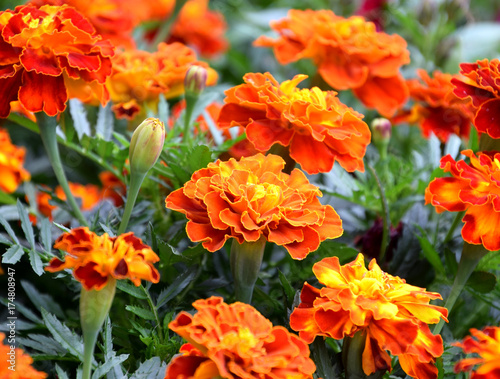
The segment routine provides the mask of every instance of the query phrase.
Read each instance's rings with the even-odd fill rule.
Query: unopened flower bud
[[[156,162],[163,148],[165,137],[165,128],[163,122],[155,118],[147,118],[138,126],[134,132],[130,143],[129,152],[129,156],[131,172],[133,174],[146,174],[153,166]]]
[[[377,118],[372,121],[371,125],[372,133],[372,139],[374,143],[390,140],[392,128],[391,122],[388,119],[384,118]]]
[[[206,86],[207,76],[207,70],[200,66],[192,65],[188,70],[185,77],[184,82],[185,91],[186,95],[192,95],[197,96],[204,90]]]

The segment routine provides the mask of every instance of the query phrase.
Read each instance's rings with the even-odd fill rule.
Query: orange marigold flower
[[[159,279],[159,273],[153,265],[159,258],[153,251],[131,232],[123,234],[117,237],[110,237],[106,233],[101,236],[97,236],[86,227],[79,227],[61,235],[54,244],[54,248],[66,251],[68,254],[63,262],[58,258],[53,258],[45,269],[50,272],[55,272],[67,269],[73,269],[73,273],[76,279],[80,281],[86,290],[101,290],[107,283],[110,276],[116,279],[129,279],[138,287],[142,279],[157,283]]]
[[[77,183],[68,183],[71,192],[75,198],[81,199],[81,209],[85,211],[93,208],[98,202],[102,200],[102,191],[98,186],[90,184],[84,185]],[[61,186],[57,186],[55,192],[56,196],[60,199],[64,201],[66,200],[66,196]]]
[[[500,328],[489,326],[482,330],[472,329],[470,331],[472,336],[468,336],[460,343],[452,344],[462,348],[466,354],[476,353],[478,356],[464,359],[457,363],[454,369],[456,373],[463,371],[472,371],[475,365],[479,365],[476,370],[472,372],[471,379],[489,379],[500,378]]]
[[[425,196],[426,203],[435,206],[438,213],[445,211],[458,212],[465,211],[465,215],[462,220],[464,224],[461,234],[464,240],[471,244],[482,244],[487,250],[494,251],[500,249],[500,238],[497,227],[500,223],[500,152],[481,152],[476,155],[470,150],[465,150],[460,153],[470,158],[470,165],[463,160],[456,162],[449,154],[441,159],[440,168],[451,173],[452,177],[437,178],[432,181],[426,189]]]
[[[392,121],[399,122],[405,121],[412,123],[418,123],[422,130],[424,136],[428,138],[432,132],[438,137],[441,142],[446,142],[451,134],[465,138],[469,137],[470,128],[474,115],[472,105],[469,100],[463,100],[457,97],[453,91],[454,87],[451,82],[453,78],[460,78],[460,76],[443,73],[435,71],[432,79],[425,70],[418,70],[419,79],[411,79],[406,82],[410,92],[410,96],[416,103],[412,108],[410,112],[404,112],[396,116]]]
[[[308,77],[301,74],[280,84],[268,73],[248,73],[243,77],[246,83],[232,88],[226,91],[226,105],[222,108],[219,118],[221,127],[242,126],[246,128],[247,137],[259,151],[268,151],[274,143],[289,147],[290,157],[300,164],[303,170],[310,174],[330,171],[335,161],[350,172],[357,170],[364,171],[363,157],[370,140],[370,132],[368,126],[361,120],[363,116],[340,102],[334,91],[325,92],[316,87],[309,89],[298,89],[296,85]]]
[[[46,373],[35,370],[32,366],[33,359],[20,348],[11,349],[11,344],[6,345],[2,342],[6,339],[5,333],[0,333],[0,356],[2,357],[0,360],[0,378],[5,379],[44,379],[48,377]],[[12,360],[12,364],[8,361]],[[16,368],[13,371],[12,367]]]
[[[486,59],[473,63],[464,63],[460,64],[460,73],[465,77],[462,79],[454,78],[451,83],[455,86],[454,92],[459,98],[463,99],[470,98],[475,111],[474,125],[479,133],[486,133],[493,138],[500,138],[500,60],[494,59],[490,61]]]
[[[438,293],[428,292],[421,288],[406,284],[405,280],[383,272],[373,258],[366,270],[363,255],[359,254],[353,262],[341,266],[337,257],[325,258],[313,266],[313,271],[319,282],[326,286],[319,289],[305,283],[301,293],[301,302],[291,315],[289,324],[293,330],[299,331],[299,335],[308,342],[312,342],[317,335],[340,339],[353,336],[359,330],[367,336],[363,354],[362,367],[365,374],[369,375],[377,371],[391,369],[391,360],[387,351],[398,356],[402,367],[409,376],[425,379],[437,377],[437,369],[434,365],[435,358],[443,354],[443,345],[441,336],[432,334],[427,324],[439,322],[440,318],[447,319],[447,308],[431,305],[428,301],[442,298]]]
[[[190,342],[180,347],[183,355],[175,357],[167,368],[165,379],[190,378],[213,378],[217,377],[228,378],[311,378],[316,369],[314,362],[309,357],[309,348],[304,341],[281,326],[275,326],[250,305],[238,302],[228,305],[219,296],[195,301],[193,305],[197,312],[193,315],[183,311],[169,324],[169,328]]]
[[[330,205],[322,205],[317,198],[323,195],[316,186],[312,185],[300,170],[294,169],[290,175],[282,172],[285,162],[280,156],[257,154],[237,161],[233,158],[226,162],[219,160],[194,173],[190,181],[181,188],[169,194],[166,200],[166,207],[184,213],[189,220],[186,228],[189,238],[195,242],[202,241],[205,248],[212,252],[221,248],[227,239],[234,238],[240,243],[257,241],[263,236],[270,242],[283,246],[294,259],[303,259],[308,253],[316,250],[321,242],[326,239],[339,237],[343,231],[340,218]]]
[[[30,179],[30,173],[23,168],[24,161],[26,152],[24,148],[12,144],[10,137],[6,129],[0,128],[0,173],[1,177],[0,184],[0,190],[1,190],[7,193],[13,193],[22,182]]]
[[[0,12],[0,58],[2,62],[0,73],[0,91],[2,98],[0,105],[0,117],[7,117],[11,111],[10,102],[19,100],[26,110],[32,112],[44,111],[48,115],[53,116],[65,110],[67,100],[74,97],[86,102],[98,99],[105,105],[109,96],[104,83],[111,70],[111,62],[110,58],[113,54],[113,48],[109,41],[102,41],[100,36],[96,35],[93,26],[75,9],[68,6],[57,6],[45,5],[39,8],[29,5],[16,7],[15,11],[9,10]]]
[[[104,171],[99,174],[99,178],[102,184],[102,196],[111,200],[116,207],[122,206],[124,202],[123,198],[125,195],[127,190],[126,186],[116,175],[109,171]]]
[[[138,115],[144,105],[151,109],[156,110],[160,93],[167,98],[173,98],[181,95],[184,90],[184,78],[190,66],[199,65],[207,69],[207,85],[214,85],[217,80],[217,73],[204,62],[197,61],[195,51],[180,43],[174,43],[170,44],[160,43],[157,51],[152,53],[139,50],[129,50],[118,53],[113,59],[113,73],[109,78],[107,82],[111,97],[114,104],[113,109],[118,117],[131,119]]]
[[[336,15],[330,10],[295,10],[291,9],[287,18],[272,23],[271,27],[279,33],[280,37],[276,40],[262,36],[255,41],[255,46],[273,47],[276,58],[282,65],[304,58],[311,58],[318,67],[318,72],[326,82],[336,90],[353,89],[355,95],[369,108],[374,108],[384,116],[389,117],[406,101],[408,94],[404,79],[399,72],[401,66],[410,62],[406,41],[398,35],[389,35],[383,32],[377,32],[375,24],[367,21],[361,16],[353,16],[347,19]]]

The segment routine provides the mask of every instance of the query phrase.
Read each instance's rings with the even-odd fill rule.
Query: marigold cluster
[[[32,366],[33,359],[20,348],[15,348],[13,352],[14,356],[11,358],[11,344],[7,345],[3,342],[6,338],[4,333],[0,333],[0,354],[2,358],[0,361],[0,378],[5,379],[44,379],[48,377],[46,373],[35,370]],[[9,360],[12,360],[15,364],[10,364]],[[16,368],[13,370],[10,368],[12,367]]]
[[[500,138],[500,60],[494,59],[490,61],[486,59],[473,63],[464,63],[460,64],[460,72],[464,78],[460,79],[456,78],[451,81],[455,87],[454,91],[455,95],[462,99],[471,99],[475,114],[474,121],[474,125],[479,133],[486,133],[493,138]]]
[[[308,76],[299,75],[280,84],[268,73],[249,73],[244,76],[245,84],[234,87],[226,91],[225,104],[219,116],[219,124],[223,127],[241,126],[245,127],[248,140],[252,142],[258,151],[268,151],[274,143],[289,147],[290,157],[300,164],[303,170],[310,174],[330,171],[335,161],[348,171],[364,170],[363,157],[370,140],[370,132],[368,126],[361,120],[363,116],[340,102],[334,91],[322,91],[316,87],[309,89],[300,89],[296,86]]]
[[[138,115],[141,111],[146,112],[142,108],[146,106],[153,110],[157,109],[159,95],[163,94],[166,98],[173,98],[181,95],[184,91],[184,78],[190,66],[199,65],[207,69],[207,85],[214,85],[217,80],[217,73],[205,63],[197,60],[195,52],[188,47],[180,43],[174,43],[170,44],[160,43],[157,51],[152,53],[140,50],[129,50],[118,53],[113,59],[113,72],[107,82],[113,104],[113,109],[117,117],[131,119]]]
[[[277,379],[296,378],[311,378],[316,368],[309,356],[309,348],[304,341],[281,326],[275,326],[250,305],[238,302],[228,305],[219,296],[195,301],[193,305],[197,312],[193,315],[182,311],[168,327],[189,342],[180,348],[183,355],[175,357],[167,368],[165,379],[190,378],[273,378]]]
[[[473,357],[464,359],[457,363],[454,369],[456,373],[463,372],[472,371],[471,379],[491,379],[500,377],[500,327],[487,327],[482,330],[470,329],[471,336],[466,337],[463,342],[452,344],[462,348],[466,354],[477,354]],[[479,366],[474,370],[475,366]]]
[[[123,234],[117,237],[110,237],[105,233],[100,237],[85,227],[79,227],[61,235],[54,244],[54,248],[64,250],[67,254],[64,262],[58,258],[53,258],[45,269],[50,272],[55,272],[67,269],[73,269],[73,274],[86,290],[100,290],[107,284],[110,277],[117,279],[129,279],[138,287],[142,279],[157,283],[159,279],[159,273],[153,265],[159,258],[153,251],[131,232]]]
[[[483,152],[476,155],[470,150],[463,150],[462,154],[470,159],[470,165],[462,160],[457,162],[449,155],[442,158],[440,165],[444,172],[448,172],[453,176],[434,179],[426,189],[425,198],[426,203],[435,206],[438,213],[445,211],[458,212],[465,211],[465,215],[462,220],[464,224],[461,234],[464,240],[471,244],[481,244],[488,250],[494,251],[500,249],[500,238],[497,227],[500,223],[500,152]]]
[[[472,122],[474,115],[472,105],[469,100],[464,100],[457,97],[453,92],[454,88],[451,81],[455,78],[460,78],[460,75],[453,75],[434,71],[432,79],[425,70],[418,70],[419,79],[411,79],[407,81],[411,99],[415,100],[415,104],[409,112],[404,112],[396,116],[393,120],[395,122],[405,121],[411,123],[418,123],[422,130],[424,136],[428,138],[433,132],[443,144],[453,134],[463,138],[468,138]]]
[[[104,84],[106,78],[111,72],[111,57],[114,53],[112,45],[95,34],[95,29],[79,12],[68,6],[57,6],[45,5],[39,8],[29,5],[17,7],[14,11],[8,10],[0,12],[0,55],[2,62],[2,69],[0,73],[0,91],[2,98],[0,105],[0,117],[7,117],[11,110],[10,102],[18,100],[27,111],[34,112],[44,111],[48,115],[53,116],[65,110],[68,98],[78,98],[85,102],[94,102],[98,99],[103,104],[107,102],[109,95]]]
[[[318,289],[305,282],[301,295],[301,302],[291,315],[289,324],[293,330],[299,331],[299,335],[308,342],[312,342],[316,336],[324,336],[339,339],[352,336],[356,333],[362,333],[367,336],[362,356],[362,367],[365,374],[369,375],[379,370],[391,369],[391,359],[387,351],[398,356],[402,368],[410,376],[423,379],[437,378],[437,369],[434,364],[435,358],[443,354],[443,345],[441,336],[432,334],[427,324],[439,322],[440,318],[447,319],[447,308],[430,305],[429,300],[442,299],[440,295],[408,284],[401,278],[392,276],[382,271],[374,259],[365,267],[363,255],[359,254],[353,262],[341,266],[337,257],[325,258],[313,266],[313,273],[325,287]]]
[[[22,182],[30,179],[30,173],[23,168],[24,161],[26,152],[24,148],[12,144],[10,137],[6,129],[0,128],[0,171],[1,175],[0,186],[0,190],[9,193],[13,193]]]
[[[285,64],[305,58],[312,59],[318,68],[318,72],[325,81],[336,90],[351,89],[366,107],[373,108],[386,117],[390,116],[406,101],[408,94],[404,79],[399,72],[401,66],[410,62],[406,41],[398,35],[389,35],[383,32],[377,32],[375,24],[367,21],[359,15],[346,18],[335,15],[331,10],[290,10],[287,18],[272,23],[271,27],[281,35],[276,40],[263,36],[254,41],[256,46],[273,47],[278,63]]]
[[[294,259],[303,259],[308,253],[316,250],[321,242],[328,238],[338,238],[343,232],[340,218],[330,205],[322,205],[317,198],[322,195],[316,186],[312,185],[300,170],[294,169],[290,175],[281,172],[285,163],[280,156],[258,154],[238,161],[232,158],[227,163],[219,160],[194,173],[190,181],[181,188],[171,193],[166,199],[166,207],[184,213],[189,220],[186,228],[189,238],[194,242],[202,241],[205,248],[213,252],[221,248],[228,239],[235,238],[239,243],[257,241],[263,236],[270,242],[283,246]]]

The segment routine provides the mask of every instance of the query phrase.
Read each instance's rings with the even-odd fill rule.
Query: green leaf
[[[73,120],[73,124],[78,136],[78,139],[81,140],[84,135],[90,136],[91,132],[90,124],[87,119],[87,113],[81,101],[75,98],[69,100],[69,111]]]
[[[415,235],[419,241],[424,255],[429,262],[434,268],[436,272],[444,276],[445,275],[445,271],[443,263],[442,263],[438,253],[434,248],[428,238],[424,230],[418,225],[416,225],[422,234],[422,236]]]
[[[29,260],[33,270],[38,276],[40,276],[45,273],[44,272],[43,263],[38,252],[34,250],[29,250],[28,253]]]
[[[99,108],[97,120],[95,128],[96,130],[96,136],[101,138],[107,141],[110,141],[112,136],[114,127],[113,122],[113,116],[111,108],[111,103],[109,103],[104,107],[100,106]]]
[[[12,196],[0,190],[0,204],[16,204],[16,199]]]
[[[57,377],[60,379],[69,379],[69,378],[66,372],[57,365],[57,363],[55,364],[55,368],[57,375]]]
[[[30,282],[21,279],[21,285],[29,298],[34,305],[37,309],[44,308],[49,312],[54,314],[58,317],[63,318],[64,314],[61,308],[58,303],[54,301],[54,300],[50,295],[39,292]]]
[[[158,297],[156,308],[158,309],[164,305],[188,286],[195,277],[198,269],[197,265],[189,267],[182,273],[178,276],[172,284],[165,289],[161,291]]]
[[[106,225],[101,222],[99,224],[104,231],[106,233],[111,237],[115,237],[115,234],[113,230]]]
[[[202,168],[205,168],[209,163],[213,161],[212,156],[211,150],[207,146],[203,145],[198,145],[191,150],[189,154],[189,167],[193,173],[194,172]]]
[[[42,322],[41,318],[36,315],[31,309],[19,302],[17,303],[16,304],[16,311],[23,315],[24,316],[28,319],[34,322],[34,323],[41,324]],[[8,302],[6,298],[0,298],[0,302],[5,305],[7,306]]]
[[[279,279],[281,283],[284,292],[286,296],[287,304],[288,307],[291,307],[291,303],[292,305],[295,295],[295,291],[286,277],[278,268]]]
[[[111,359],[107,359],[104,364],[98,366],[96,370],[94,372],[92,376],[92,379],[96,379],[100,378],[105,375],[116,366],[120,365],[123,362],[129,357],[129,354],[123,354],[121,355],[112,357]]]
[[[43,308],[41,308],[42,317],[46,326],[56,341],[60,343],[70,354],[76,357],[81,361],[83,361],[83,342],[80,336],[70,330],[66,325],[62,323],[53,315],[48,312]]]
[[[161,361],[159,357],[154,357],[142,363],[139,367],[133,374],[129,379],[163,379],[165,375],[166,367],[166,363]]]
[[[458,264],[455,255],[449,248],[445,248],[444,250],[444,254],[446,265],[446,266],[449,270],[450,274],[455,277],[458,268]]]
[[[12,229],[9,223],[0,215],[0,224],[4,227],[8,234],[16,244],[20,245],[19,241],[16,235]]]
[[[497,282],[496,276],[494,274],[484,271],[474,271],[469,278],[466,284],[467,285],[477,291],[481,293],[488,293],[492,291],[495,287]]]
[[[65,226],[55,222],[52,223],[61,230],[65,232],[70,232],[71,230],[66,227]]]
[[[18,245],[13,245],[3,254],[2,259],[2,263],[7,264],[16,264],[21,258],[24,253],[24,250],[22,246]]]
[[[152,321],[156,319],[152,311],[142,308],[142,307],[127,305],[125,309],[135,314],[141,318],[143,319]]]
[[[116,282],[117,286],[117,288],[127,293],[136,298],[141,299],[147,299],[147,296],[140,287],[138,287],[123,280],[120,280]]]
[[[31,333],[28,338],[19,337],[18,342],[22,345],[49,355],[57,355],[61,356],[65,355],[66,351],[61,345],[61,344],[52,338],[45,335]]]
[[[42,242],[44,248],[47,253],[51,253],[52,249],[51,223],[48,218],[42,217],[39,222],[40,234],[40,238]]]

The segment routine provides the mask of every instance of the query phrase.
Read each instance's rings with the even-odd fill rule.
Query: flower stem
[[[465,213],[465,211],[463,211],[457,213],[455,218],[448,232],[443,241],[443,244],[445,244],[449,242],[452,238],[455,230],[456,228],[459,224]]]
[[[380,197],[382,207],[383,215],[382,219],[383,223],[383,231],[379,257],[378,261],[381,265],[384,261],[386,252],[389,242],[389,232],[390,218],[388,206],[384,190],[380,181],[373,167],[366,165],[375,179]]]
[[[132,171],[130,182],[126,203],[124,212],[123,217],[118,230],[118,235],[123,234],[127,228],[130,217],[138,195],[141,186],[146,175],[144,174],[134,174]]]
[[[254,286],[257,280],[261,265],[266,241],[265,237],[261,237],[260,239],[254,242],[244,242],[241,244],[235,239],[232,243],[230,257],[231,270],[233,275],[235,287],[235,300],[250,304],[252,298]]]
[[[163,336],[163,331],[162,326],[160,322],[157,310],[150,295],[148,290],[141,284],[141,288],[146,296],[149,305],[154,315],[158,328],[158,335],[160,344],[163,344],[164,337]]]
[[[42,112],[35,113],[38,124],[42,141],[57,179],[66,196],[67,202],[70,206],[74,215],[83,226],[89,226],[70,190],[60,157],[57,141],[56,128],[57,122],[55,117],[51,117]]]
[[[192,96],[185,93],[185,102],[186,104],[184,116],[184,123],[183,140],[190,148],[192,143],[191,134],[191,120],[195,104],[197,100],[197,96]]]

